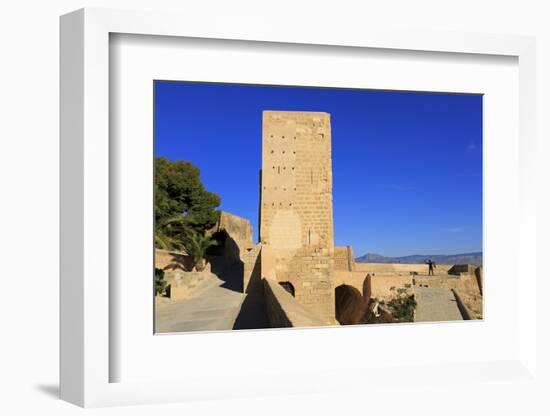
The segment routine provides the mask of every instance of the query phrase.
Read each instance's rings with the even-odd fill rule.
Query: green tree
[[[171,249],[181,249],[184,241],[190,232],[196,232],[203,235],[205,231],[215,225],[219,217],[219,213],[216,209],[220,204],[220,196],[206,190],[200,179],[200,170],[190,162],[182,161],[171,161],[163,157],[157,157],[155,161],[155,243],[158,248]]]

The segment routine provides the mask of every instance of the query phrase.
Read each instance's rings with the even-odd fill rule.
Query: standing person
[[[434,268],[436,268],[436,264],[430,259],[429,259],[425,261],[428,266],[429,266],[428,275],[434,275]]]

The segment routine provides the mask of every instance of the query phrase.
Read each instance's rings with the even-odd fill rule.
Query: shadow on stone
[[[244,291],[243,288],[244,264],[240,258],[240,248],[234,239],[224,230],[214,233],[214,236],[219,242],[218,246],[213,247],[206,256],[207,260],[211,265],[211,270],[218,278],[224,282],[221,287],[241,293]]]
[[[242,305],[241,310],[235,322],[233,329],[255,329],[270,328],[266,313],[266,309],[261,278],[261,268],[260,264],[261,260],[260,256],[258,256],[253,268],[247,290],[247,295]]]

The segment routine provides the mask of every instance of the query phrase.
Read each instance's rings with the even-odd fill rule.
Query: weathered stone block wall
[[[170,251],[159,249],[155,249],[155,267],[163,270],[167,273],[179,270],[182,271],[190,271],[192,267],[192,260],[186,253],[182,252],[178,252]]]
[[[325,321],[321,319],[312,311],[300,303],[280,285],[277,281],[270,279],[263,279],[264,296],[267,316],[270,326],[274,328],[283,327],[312,327],[324,325]]]
[[[205,282],[210,281],[222,282],[209,270],[206,270],[198,272],[184,272],[174,275],[167,279],[168,286],[166,291],[169,298],[174,301],[188,299],[195,297],[200,291]]]
[[[369,263],[355,262],[355,270],[373,274],[410,274],[410,272],[416,272],[420,274],[428,274],[428,265],[423,263],[417,264],[389,263]],[[435,273],[446,273],[453,266],[449,264],[436,264]]]
[[[261,290],[261,257],[260,259],[261,243],[247,247],[246,247],[240,255],[244,265],[244,274],[243,278],[244,282],[243,287],[245,293],[260,292]]]
[[[371,294],[372,298],[382,299],[386,300],[390,298],[394,295],[391,290],[392,287],[396,288],[404,288],[408,286],[412,288],[413,280],[412,276],[397,275],[389,276],[381,276],[375,275],[371,277]]]
[[[475,273],[476,279],[478,286],[480,294],[483,295],[483,270],[481,266],[475,269]]]
[[[262,277],[272,277],[280,281],[290,282],[294,286],[297,301],[311,308],[323,318],[327,324],[335,322],[335,313],[333,276],[334,270],[334,248],[332,194],[332,174],[330,117],[328,113],[264,111],[263,116],[261,189],[260,224],[260,239],[271,260],[264,262],[262,257]]]
[[[218,223],[215,227],[215,231],[219,231],[224,230],[235,240],[241,242],[246,242],[251,243],[253,238],[252,231],[252,226],[249,220],[230,213],[224,211],[220,211],[220,217]]]
[[[355,271],[355,261],[353,253],[353,250],[351,246],[338,246],[334,248],[335,270],[351,271]]]
[[[352,272],[344,270],[335,270],[334,284],[336,288],[341,285],[349,285],[355,287],[366,299],[370,299],[371,290],[369,281],[370,277],[367,273],[363,272],[354,271]]]
[[[476,267],[475,265],[465,264],[456,264],[458,265],[454,265],[448,270],[448,274],[457,275],[459,275],[463,273],[472,274],[472,276],[475,272]]]

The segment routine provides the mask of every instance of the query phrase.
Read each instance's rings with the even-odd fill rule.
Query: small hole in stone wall
[[[270,154],[271,152],[273,155],[274,151],[275,150],[271,150]]]
[[[286,137],[283,135],[282,138],[283,139]]]
[[[283,166],[283,170],[286,170],[286,165],[284,168]]]
[[[289,203],[289,206],[292,206],[292,203]]]
[[[275,166],[273,166],[273,169],[275,169]]]
[[[283,149],[282,154],[285,154],[285,151]]]
[[[292,167],[292,171],[293,170],[296,168]]]
[[[289,282],[280,282],[279,284],[290,294],[294,297],[295,297],[295,290],[293,285]]]
[[[275,136],[271,135],[269,136],[272,138]]]

